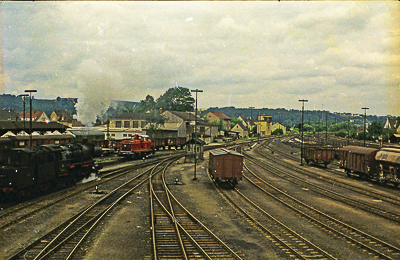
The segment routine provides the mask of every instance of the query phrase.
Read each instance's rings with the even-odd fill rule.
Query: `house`
[[[248,131],[247,127],[246,127],[242,124],[241,123],[237,123],[231,130],[232,132],[236,132],[239,138],[248,138]]]
[[[37,110],[32,110],[32,122],[50,122],[49,118],[48,117],[44,111],[39,111],[41,110],[35,111]],[[24,116],[24,112],[19,113],[19,118],[20,120],[24,120],[24,117],[25,119],[25,121],[30,121],[30,111],[26,111],[25,113],[25,117]]]
[[[258,116],[257,127],[257,134],[261,135],[262,136],[271,135],[272,131],[272,116],[260,115]]]
[[[63,124],[69,127],[72,127],[73,125],[74,120],[72,116],[69,114],[67,110],[57,110],[59,109],[55,110],[50,114],[49,118],[51,122],[58,122]]]
[[[146,126],[146,122],[141,113],[133,112],[118,112],[113,114],[110,118],[110,122],[109,127],[118,128],[130,128],[141,129],[145,127]]]
[[[13,121],[19,120],[19,119],[18,115],[17,110],[6,109],[2,109],[1,111],[0,109],[0,120]]]
[[[227,116],[221,112],[215,112],[214,111],[207,113],[205,116],[205,118],[207,118],[209,123],[215,122],[218,123],[222,120],[224,129],[222,130],[231,130],[231,118]]]
[[[277,129],[281,129],[284,135],[286,134],[286,127],[283,125],[277,122],[274,124],[272,124],[271,129],[271,133],[277,130]]]
[[[388,117],[385,124],[383,128],[387,128],[385,129],[389,128],[392,129],[390,128],[395,128],[397,120],[396,118],[392,118]]]
[[[158,126],[156,133],[150,133],[148,124],[145,129],[148,135],[154,135],[153,138],[173,138],[177,137],[182,138],[186,138],[187,141],[194,136],[195,130],[195,114],[188,112],[184,112],[167,110],[162,113],[163,116],[167,118],[167,120],[164,125]],[[214,138],[218,135],[218,126],[213,125],[205,123],[203,119],[197,116],[197,121],[196,128],[197,138],[199,138],[207,143],[212,142]]]
[[[242,120],[244,126],[248,128],[250,131],[255,125],[256,127],[256,120],[250,117],[240,116],[237,118],[240,120]]]

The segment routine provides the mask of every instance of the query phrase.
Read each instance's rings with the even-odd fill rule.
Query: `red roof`
[[[221,112],[217,112],[211,111],[213,112],[209,112],[211,113],[218,117],[218,118],[223,119],[228,119],[228,120],[232,119]]]

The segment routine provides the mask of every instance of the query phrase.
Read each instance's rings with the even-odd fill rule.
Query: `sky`
[[[331,112],[363,113],[362,107],[369,107],[368,113],[375,115],[400,115],[400,2],[284,2],[212,2],[208,1],[180,2],[74,2],[5,2],[0,3],[1,41],[0,93],[19,95],[27,89],[36,89],[35,98],[52,99],[59,97],[73,97],[79,99],[77,109],[81,121],[94,121],[96,114],[106,110],[112,100],[139,101],[150,95],[156,99],[171,87],[178,86],[203,90],[198,96],[198,108],[233,106],[239,108],[271,108],[302,109],[300,99],[307,99],[305,110],[327,110]]]

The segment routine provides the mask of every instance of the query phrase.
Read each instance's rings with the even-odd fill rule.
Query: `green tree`
[[[270,134],[273,135],[283,135],[283,130],[281,129],[277,129],[275,130]]]
[[[232,128],[238,123],[244,124],[243,123],[243,121],[235,117],[231,117],[231,128]]]
[[[144,114],[144,118],[149,125],[150,136],[153,137],[154,137],[155,133],[160,126],[164,125],[164,124],[168,119],[168,118],[159,113],[157,110],[153,110],[149,112]]]
[[[194,99],[191,95],[191,93],[189,89],[184,87],[178,87],[169,88],[165,93],[158,98],[156,102],[157,104],[157,108],[161,108],[162,110],[185,111],[194,111],[195,100]]]
[[[155,98],[150,95],[147,95],[145,99],[146,100],[141,100],[140,103],[135,109],[136,112],[146,113],[148,111],[155,110],[156,108],[156,103],[154,99]]]
[[[379,137],[381,137],[383,133],[383,127],[382,123],[381,123],[377,121],[373,121],[369,127],[368,128],[368,133],[370,137],[371,138],[375,140],[379,139]]]
[[[222,119],[221,118],[219,122],[214,121],[210,123],[213,125],[217,125],[218,126],[218,130],[223,130],[225,129],[224,124]]]

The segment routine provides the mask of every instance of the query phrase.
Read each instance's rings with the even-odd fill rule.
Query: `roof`
[[[169,110],[167,111],[179,117],[185,121],[194,121],[196,118],[195,114],[191,113],[192,112],[188,112],[174,111]],[[204,119],[199,118],[199,115],[197,118],[197,121],[202,120]]]
[[[398,164],[400,164],[400,151],[399,149],[391,148],[383,148],[376,154],[375,158],[376,160],[388,162]]]
[[[1,109],[3,110],[0,110],[0,120],[15,120],[18,116],[18,114],[16,110],[5,109]]]
[[[68,112],[67,110],[63,110],[56,109],[56,110],[52,111],[56,114],[57,118],[58,121],[67,122],[72,122],[73,118],[72,117]]]
[[[247,126],[246,128],[242,123],[237,123],[235,126],[237,125],[244,130],[247,130]]]
[[[43,114],[47,116],[44,111],[37,110],[36,112],[36,110],[32,110],[32,119],[35,119],[36,120],[42,116]],[[25,118],[30,118],[30,111],[25,111]],[[22,118],[24,118],[24,113],[23,111],[19,113],[19,117]]]
[[[244,157],[243,155],[235,151],[231,150],[229,150],[221,148],[222,149],[211,150],[210,153],[211,154],[214,156],[226,155],[229,154],[237,156]]]
[[[370,154],[379,151],[379,149],[371,148],[362,147],[358,146],[347,146],[340,148],[340,151],[348,151],[352,153],[361,154]]]
[[[63,124],[56,122],[32,122],[32,129],[35,130],[48,130],[65,129],[65,127]],[[0,121],[0,133],[3,129],[3,131],[8,130],[10,131],[21,130],[24,128],[24,122],[22,121]],[[29,121],[25,121],[25,128],[29,130]]]
[[[395,118],[390,118],[386,119],[389,120],[387,122],[389,123],[389,127],[392,128],[394,128],[396,125],[397,119]]]
[[[212,112],[208,112],[214,114],[216,116],[221,119],[228,119],[228,120],[232,119],[221,112],[220,112],[210,111]]]
[[[73,130],[69,129],[68,131],[72,133],[73,135],[78,136],[104,136],[105,134],[104,132],[95,130]]]

